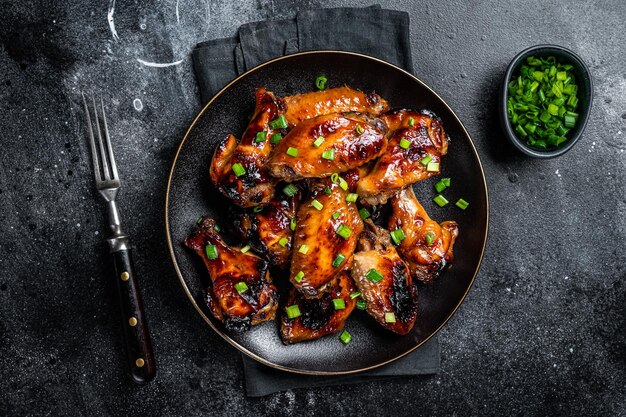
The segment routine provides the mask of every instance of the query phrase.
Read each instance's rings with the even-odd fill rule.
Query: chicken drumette
[[[453,260],[453,246],[459,232],[457,223],[453,221],[445,221],[440,224],[430,219],[428,215],[417,199],[411,186],[392,198],[391,203],[392,211],[388,224],[391,231],[401,229],[404,236],[397,248],[402,257],[407,263],[414,277],[422,281],[427,282],[436,277],[441,270]]]

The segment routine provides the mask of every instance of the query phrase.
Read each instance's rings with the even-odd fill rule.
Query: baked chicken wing
[[[286,119],[291,125],[295,125],[304,120],[314,118],[318,116],[334,113],[354,112],[369,113],[374,115],[378,115],[388,110],[388,105],[385,100],[373,92],[368,94],[345,86],[343,87],[305,93],[286,97],[282,100],[286,108],[285,115]]]
[[[280,191],[266,206],[253,209],[235,209],[231,211],[232,219],[232,226],[239,238],[250,243],[257,253],[269,260],[272,265],[281,268],[288,268],[291,255],[292,239],[291,220],[295,219],[297,203],[299,199],[299,193],[290,197]]]
[[[270,122],[277,119],[282,111],[281,101],[263,87],[256,90],[256,106],[253,117],[238,144],[235,136],[230,135],[217,146],[210,167],[210,176],[215,187],[223,194],[242,207],[249,207],[268,203],[273,196],[276,179],[270,176],[264,167],[272,150],[271,136],[280,131],[270,128]]]
[[[413,327],[418,313],[417,298],[417,291],[412,281],[411,275],[407,266],[400,257],[391,242],[389,232],[366,220],[366,231],[361,235],[358,251],[355,253],[351,273],[357,287],[366,303],[366,311],[380,324],[387,329],[401,335],[407,334]]]
[[[321,177],[327,177],[334,173],[346,171],[364,164],[378,157],[385,151],[387,140],[385,136],[386,128],[380,119],[365,114],[349,113],[347,114],[330,114],[303,121],[293,128],[276,147],[267,165],[268,170],[274,176],[289,181],[293,181],[304,178]]]
[[[453,260],[453,246],[459,232],[457,223],[453,221],[446,221],[440,224],[430,219],[428,215],[417,199],[411,186],[401,192],[391,200],[392,212],[389,219],[389,230],[401,229],[405,237],[400,243],[397,248],[403,258],[407,263],[414,277],[424,282],[428,282],[438,275],[441,270]]]
[[[200,220],[197,229],[183,242],[187,247],[195,251],[202,259],[208,271],[212,284],[206,289],[207,297],[207,303],[212,313],[218,320],[222,321],[228,330],[246,330],[251,326],[274,318],[277,305],[277,288],[272,284],[268,270],[268,262],[250,253],[243,253],[238,249],[228,246],[215,230],[215,220],[205,217]]]
[[[392,132],[386,151],[378,160],[372,171],[358,184],[358,194],[364,202],[374,205],[384,203],[394,194],[412,184],[438,174],[441,157],[447,153],[448,140],[440,120],[425,114],[407,110],[401,110],[382,116]]]
[[[312,183],[308,199],[302,202],[298,208],[293,242],[292,261],[290,269],[290,279],[294,286],[306,297],[315,297],[320,295],[327,284],[335,278],[342,270],[350,265],[358,237],[364,227],[355,203],[346,201],[349,192],[344,190],[339,182],[335,183],[329,178]]]
[[[356,301],[350,298],[350,294],[354,292],[354,286],[348,273],[344,271],[328,285],[326,291],[318,298],[307,299],[295,289],[291,291],[285,307],[292,309],[297,306],[296,314],[301,315],[290,319],[286,313],[282,314],[280,330],[283,343],[290,344],[317,339],[325,335],[336,333],[342,330],[347,319],[355,307]]]

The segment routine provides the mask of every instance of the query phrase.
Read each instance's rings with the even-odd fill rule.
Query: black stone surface
[[[626,415],[626,251],[626,58],[626,3],[610,1],[559,3],[522,1],[478,2],[381,2],[384,7],[410,11],[415,73],[443,96],[466,124],[482,157],[490,187],[491,213],[490,239],[483,268],[465,304],[441,333],[442,369],[440,375],[280,393],[256,400],[244,397],[240,354],[207,328],[186,299],[171,268],[164,238],[163,212],[166,175],[176,147],[200,104],[188,54],[198,41],[232,35],[241,23],[267,18],[291,16],[294,10],[323,6],[366,6],[366,2],[301,1],[296,4],[284,0],[116,2],[114,20],[119,40],[114,40],[107,21],[108,2],[3,2],[0,35],[0,415],[356,415]],[[530,160],[518,154],[505,143],[496,120],[497,86],[508,61],[521,49],[537,43],[558,43],[579,53],[593,69],[595,100],[590,125],[577,146],[562,158],[546,161]],[[114,287],[110,281],[111,267],[103,240],[104,225],[103,208],[95,196],[77,94],[82,89],[102,91],[110,102],[109,115],[124,187],[120,203],[123,217],[137,247],[137,266],[159,366],[159,376],[148,386],[136,387],[127,377]],[[154,62],[184,62],[167,68],[146,67],[136,59]]]

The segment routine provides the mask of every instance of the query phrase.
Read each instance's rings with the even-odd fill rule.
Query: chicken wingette
[[[408,267],[398,254],[391,242],[389,231],[374,225],[370,220],[366,220],[366,229],[359,241],[358,250],[354,255],[354,260],[351,271],[352,276],[358,289],[366,303],[366,311],[382,326],[389,330],[401,335],[407,334],[412,328],[416,320],[418,311],[417,298],[417,291],[413,283]]]
[[[287,126],[285,119],[281,119],[282,107],[281,101],[263,87],[256,90],[256,107],[252,118],[239,143],[233,134],[226,137],[216,148],[210,167],[210,177],[215,187],[223,194],[241,207],[249,207],[267,204],[274,194],[274,187],[277,181],[274,177],[270,176],[265,167],[272,149],[272,135],[284,133]]]
[[[205,217],[200,219],[196,229],[184,242],[186,246],[196,252],[202,259],[208,272],[212,284],[206,288],[206,301],[212,313],[218,320],[222,321],[228,330],[246,330],[251,326],[274,318],[277,305],[277,291],[271,280],[268,270],[268,262],[257,256],[250,253],[243,253],[237,248],[233,248],[227,245],[215,229],[215,220]]]
[[[412,184],[438,174],[440,169],[441,157],[447,153],[448,140],[440,120],[428,115],[408,110],[401,110],[381,116],[392,132],[389,139],[386,151],[378,160],[370,173],[359,182],[357,191],[361,199],[366,203],[374,205],[385,203],[389,197]]]
[[[335,173],[341,173],[365,164],[381,155],[386,150],[387,140],[385,136],[386,128],[380,119],[364,114],[351,113],[347,114],[328,114],[304,121],[293,128],[276,147],[266,166],[271,175],[289,182],[305,178],[321,178],[329,176]]]

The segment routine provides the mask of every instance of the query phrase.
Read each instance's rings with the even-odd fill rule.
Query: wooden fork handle
[[[122,316],[122,322],[130,371],[133,381],[138,384],[143,384],[154,378],[156,371],[155,362],[149,333],[147,325],[132,256],[132,249],[123,249],[112,252],[114,262]]]

